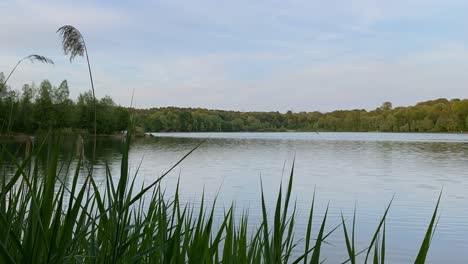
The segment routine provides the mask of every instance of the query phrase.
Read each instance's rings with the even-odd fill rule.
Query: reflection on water
[[[224,206],[228,206],[234,201],[238,210],[247,207],[252,225],[257,224],[260,216],[260,177],[262,178],[266,197],[272,208],[280,181],[288,177],[293,158],[296,158],[294,178],[294,188],[299,212],[296,237],[303,237],[308,212],[314,189],[317,190],[317,217],[323,214],[326,204],[330,201],[330,220],[326,226],[330,229],[339,223],[340,211],[346,216],[352,216],[354,205],[357,207],[357,234],[356,241],[360,248],[365,248],[388,202],[395,196],[388,218],[387,227],[387,254],[389,263],[406,263],[415,258],[439,194],[443,187],[443,197],[441,205],[441,217],[429,255],[430,263],[465,263],[468,258],[468,202],[468,135],[444,134],[333,133],[172,133],[168,134],[156,134],[155,138],[138,139],[133,142],[130,152],[130,165],[133,173],[142,161],[137,180],[139,184],[153,181],[199,142],[207,138],[206,142],[162,182],[168,194],[172,193],[180,174],[182,198],[186,201],[197,202],[203,191],[211,200],[219,191],[218,202],[220,215]],[[105,176],[104,164],[108,163],[114,177],[119,177],[121,150],[121,139],[102,138],[98,141],[95,179],[103,181]],[[346,260],[342,231],[339,230],[330,237],[330,244],[323,249],[329,263]],[[62,162],[73,158],[76,138],[64,139],[61,147],[63,151]],[[18,144],[10,143],[10,150],[22,153]],[[84,151],[91,149],[88,141]]]

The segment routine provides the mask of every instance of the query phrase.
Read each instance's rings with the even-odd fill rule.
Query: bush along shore
[[[0,197],[0,258],[2,263],[239,263],[321,263],[326,257],[320,251],[331,233],[342,232],[348,258],[342,262],[356,263],[360,261],[378,263],[385,263],[385,224],[391,201],[379,222],[367,247],[358,249],[354,243],[355,217],[348,221],[343,215],[341,226],[327,227],[328,208],[321,220],[314,217],[314,201],[311,205],[307,227],[302,238],[295,237],[296,207],[291,201],[294,172],[294,164],[286,188],[280,187],[274,211],[268,212],[262,188],[260,194],[262,213],[261,223],[253,230],[248,230],[248,214],[236,218],[233,207],[226,209],[223,219],[214,219],[215,202],[207,206],[202,198],[198,210],[180,201],[178,187],[171,199],[165,197],[160,185],[166,175],[195,150],[199,145],[178,161],[172,168],[148,185],[140,188],[135,187],[135,179],[139,174],[129,175],[128,158],[132,129],[122,143],[123,151],[120,174],[117,181],[107,166],[105,183],[97,183],[94,178],[92,166],[84,164],[82,155],[73,163],[62,164],[58,162],[60,137],[51,136],[36,145],[25,158],[20,160],[3,146],[0,152],[0,164],[14,164],[16,169],[8,175],[2,170]],[[435,230],[438,207],[437,202],[433,215],[428,217],[427,234],[422,238],[419,252],[415,252],[415,263],[424,263]],[[314,221],[320,221],[319,230],[311,230]],[[60,171],[69,175],[70,182],[59,176]],[[39,152],[46,150],[47,159],[39,158]]]

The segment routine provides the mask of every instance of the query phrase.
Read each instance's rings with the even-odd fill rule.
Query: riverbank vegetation
[[[148,132],[269,132],[304,131],[357,132],[468,132],[468,99],[454,99],[450,100],[442,98],[418,103],[414,106],[400,107],[393,108],[391,102],[386,102],[374,110],[368,111],[364,109],[346,110],[339,110],[325,113],[317,112],[247,112],[171,107],[144,109],[135,109],[136,123],[139,129]],[[57,86],[52,85],[49,81],[45,80],[38,85],[34,84],[24,84],[20,91],[7,86],[0,90],[0,121],[2,132],[33,133],[39,130],[58,129],[67,129],[93,132],[95,115],[92,91],[81,93],[76,100],[69,99],[69,88],[66,79]],[[108,95],[96,101],[97,134],[112,134],[119,131],[125,130],[128,119],[128,108],[117,105]],[[0,73],[0,84],[4,79],[4,75]]]
[[[236,132],[247,131],[251,132],[274,131],[320,131],[343,132],[372,132],[376,131],[385,132],[468,132],[468,100],[454,99],[450,100],[444,98],[417,103],[413,106],[393,108],[391,102],[386,102],[374,110],[368,111],[363,109],[349,110],[339,110],[327,113],[315,112],[302,112],[294,113],[290,111],[286,113],[274,112],[247,112],[212,110],[197,108],[179,108],[175,107],[144,109],[137,111],[139,125],[147,131],[158,132]]]
[[[1,128],[0,132],[6,133],[7,132],[32,134],[40,130],[46,131],[50,129],[62,129],[86,131],[90,133],[94,131],[94,114],[93,97],[91,92],[85,92],[80,94],[76,100],[69,99],[69,87],[66,79],[57,86],[53,85],[50,81],[44,80],[39,85],[33,84],[24,84],[20,91],[7,86],[0,90],[0,122]],[[97,100],[96,105],[97,116],[97,121],[100,125],[97,128],[97,134],[110,134],[126,129],[129,117],[127,108],[116,105],[111,97],[107,96]],[[0,83],[4,83],[4,75],[0,73]]]

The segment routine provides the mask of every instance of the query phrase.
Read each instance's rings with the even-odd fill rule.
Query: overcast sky
[[[0,71],[8,72],[18,59],[32,53],[49,56],[57,63],[53,66],[24,63],[12,79],[10,84],[19,89],[23,83],[48,79],[58,86],[62,79],[68,79],[72,97],[90,88],[85,61],[79,57],[71,64],[61,51],[57,28],[65,24],[75,25],[85,36],[96,81],[97,96],[111,95],[118,104],[128,105],[134,88],[137,107],[180,106],[238,110],[281,111],[302,111],[364,108],[373,109],[385,101],[392,101],[394,105],[411,105],[419,101],[441,97],[452,98],[468,98],[468,1],[456,0],[374,0],[339,1],[285,0],[270,1],[262,0],[209,1],[205,0],[131,1],[1,0],[0,5]]]

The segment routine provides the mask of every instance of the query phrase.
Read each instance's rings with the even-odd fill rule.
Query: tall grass
[[[3,146],[0,152],[0,163],[7,162],[16,165],[14,175],[2,175],[0,185],[0,259],[2,263],[202,263],[322,263],[326,257],[322,253],[322,248],[330,234],[342,228],[348,256],[343,262],[356,263],[356,255],[366,254],[364,262],[385,263],[385,224],[390,202],[367,248],[358,249],[355,244],[355,214],[352,221],[351,232],[343,214],[341,225],[330,228],[326,227],[328,207],[322,219],[316,237],[312,237],[312,225],[314,218],[314,202],[311,203],[305,239],[295,237],[296,204],[291,202],[294,173],[294,164],[285,191],[280,185],[274,211],[268,212],[262,186],[260,195],[262,212],[261,224],[253,230],[248,230],[248,213],[235,217],[234,206],[228,208],[221,219],[215,219],[215,203],[207,205],[203,196],[197,210],[189,204],[183,204],[180,199],[178,186],[172,199],[167,199],[159,184],[164,177],[198,147],[182,158],[167,172],[146,187],[135,188],[136,175],[129,175],[128,158],[131,130],[123,144],[120,177],[116,182],[107,167],[103,187],[96,183],[89,170],[82,166],[83,156],[78,157],[76,165],[58,163],[60,138],[50,137],[37,146],[24,160],[20,161]],[[440,197],[415,262],[424,263],[435,228]],[[63,169],[71,178],[71,182],[66,182],[58,173]],[[38,158],[39,152],[48,145],[46,160]],[[301,253],[298,247],[300,240],[306,244]],[[84,172],[85,177],[79,181]]]

